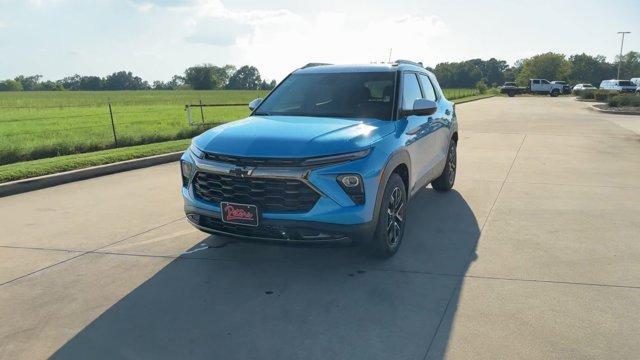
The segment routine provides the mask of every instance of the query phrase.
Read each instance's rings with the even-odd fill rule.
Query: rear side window
[[[533,80],[533,84],[540,84],[540,80]]]
[[[545,80],[541,80],[541,83],[544,84],[549,84],[549,81]]]
[[[436,101],[436,96],[435,91],[430,80],[428,76],[421,74],[419,76],[422,87],[424,94],[424,98],[429,100]]]
[[[403,76],[403,109],[412,109],[414,104],[415,100],[423,98],[422,96],[419,84],[415,74],[411,73],[404,73]]]

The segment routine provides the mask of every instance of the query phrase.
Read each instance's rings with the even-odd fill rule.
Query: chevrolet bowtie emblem
[[[243,178],[246,177],[251,176],[253,169],[254,168],[237,167],[230,170],[229,169],[229,174],[234,175],[234,176]]]

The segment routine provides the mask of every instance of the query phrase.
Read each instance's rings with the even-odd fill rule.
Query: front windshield
[[[326,73],[292,74],[256,109],[254,115],[275,115],[298,116],[331,117],[391,119],[393,110],[395,87],[395,72],[356,72],[352,73]]]
[[[629,81],[618,81],[618,85],[621,86],[635,86],[634,84]]]

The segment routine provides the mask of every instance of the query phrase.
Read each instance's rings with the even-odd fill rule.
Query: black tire
[[[371,245],[371,250],[376,257],[386,258],[393,256],[397,251],[402,241],[406,220],[407,194],[403,180],[398,174],[394,173],[390,176],[385,188],[379,212],[378,222]]]
[[[445,167],[441,175],[437,178],[431,182],[432,186],[434,190],[439,192],[443,192],[451,190],[455,182],[457,163],[457,142],[452,139],[448,150],[446,162]]]
[[[549,95],[552,97],[556,97],[559,96],[560,93],[558,89],[555,89],[551,91]]]
[[[511,91],[509,92],[508,93],[509,98],[510,97],[514,97],[515,96],[515,92]]]

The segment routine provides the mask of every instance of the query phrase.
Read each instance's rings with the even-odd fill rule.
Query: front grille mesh
[[[231,175],[199,172],[194,177],[193,183],[195,195],[205,201],[214,203],[231,202],[256,205],[261,212],[308,212],[319,199],[319,195],[302,181],[294,179],[275,179],[239,177]]]

